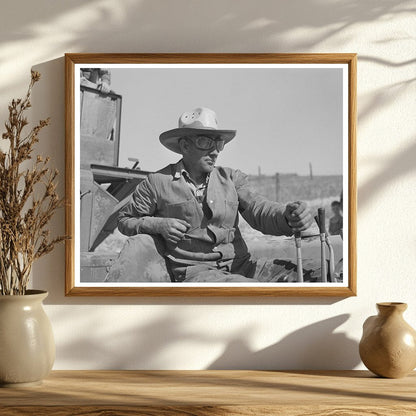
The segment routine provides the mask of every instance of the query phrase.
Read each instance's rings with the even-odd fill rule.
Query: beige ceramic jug
[[[0,295],[0,387],[27,386],[40,383],[49,373],[53,365],[55,357],[55,346],[51,324],[43,308],[42,301],[48,296],[46,291],[27,290],[25,295]]]
[[[363,328],[363,335],[359,345],[359,351],[361,359],[368,369],[377,375],[390,378],[398,378],[403,377],[410,373],[416,366],[416,331],[403,319],[403,313],[407,308],[407,304],[403,303],[377,303],[378,315],[369,317],[364,323]]]

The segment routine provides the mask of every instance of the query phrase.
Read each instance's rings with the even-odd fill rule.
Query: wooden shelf
[[[187,415],[242,415],[246,416],[277,415],[293,416],[330,415],[356,416],[369,415],[416,415],[416,372],[403,379],[388,379],[378,378],[365,371],[161,371],[53,371],[41,386],[26,388],[0,389],[0,415],[55,415],[106,415],[144,415],[148,416]]]

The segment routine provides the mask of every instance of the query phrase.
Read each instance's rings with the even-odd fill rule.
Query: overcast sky
[[[164,148],[159,141],[160,132],[178,127],[178,119],[182,112],[189,111],[197,107],[207,107],[216,111],[220,129],[237,129],[236,138],[229,143],[219,157],[217,164],[237,168],[249,174],[257,174],[259,165],[263,174],[288,173],[308,174],[310,161],[315,174],[342,174],[342,70],[338,68],[313,69],[309,68],[221,68],[217,69],[197,68],[172,69],[126,68],[112,68],[112,89],[123,97],[121,127],[120,166],[132,166],[127,157],[137,157],[140,161],[140,167],[145,170],[154,171],[179,160],[180,156]]]

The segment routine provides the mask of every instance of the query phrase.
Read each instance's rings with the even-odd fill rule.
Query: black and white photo
[[[67,125],[71,133],[67,138],[73,165],[72,241],[68,244],[73,263],[67,282],[67,291],[97,289],[109,293],[140,294],[199,290],[205,294],[236,290],[240,293],[307,294],[353,294],[355,287],[354,203],[354,116],[355,98],[351,63],[355,57],[334,54],[332,59],[281,59],[275,54],[260,63],[255,59],[232,62],[224,58],[211,62],[202,55],[193,55],[193,62],[165,62],[140,55],[137,63],[101,58],[98,64],[92,55],[66,56],[72,83],[67,86]],[[68,89],[73,92],[73,102],[68,102]]]

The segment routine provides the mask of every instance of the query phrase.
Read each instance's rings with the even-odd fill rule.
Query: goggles
[[[223,150],[225,145],[225,141],[222,139],[217,139],[206,136],[200,135],[192,137],[191,136],[190,140],[197,149],[202,150],[210,150],[214,148],[216,148],[218,152],[222,151]]]

